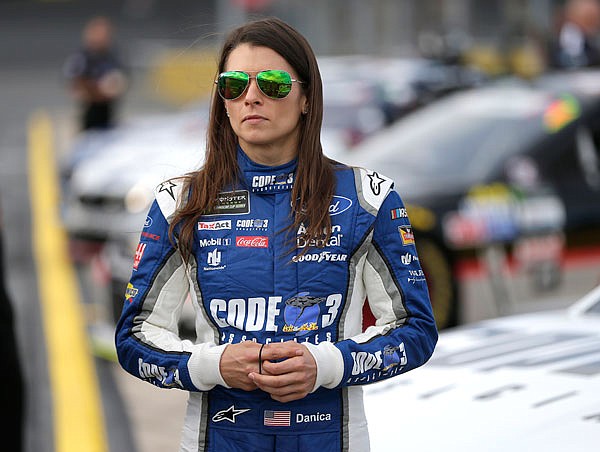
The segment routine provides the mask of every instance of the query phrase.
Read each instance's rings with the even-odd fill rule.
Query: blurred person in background
[[[549,67],[556,69],[570,69],[596,66],[600,66],[600,46],[598,40],[598,34],[600,30],[600,0],[568,0],[564,8],[564,17],[558,31],[557,37],[552,41],[549,56]]]
[[[305,38],[282,20],[271,18],[245,23],[228,35],[220,54],[211,107],[204,167],[183,177],[159,184],[141,236],[115,337],[119,361],[129,373],[159,387],[184,389],[190,392],[180,451],[296,452],[308,450],[365,452],[370,449],[361,386],[392,377],[423,365],[432,353],[438,337],[425,278],[420,266],[406,210],[390,179],[370,170],[343,165],[324,156],[320,140],[323,111],[323,88],[315,55]],[[177,329],[179,313],[189,296],[196,312],[196,341],[182,340]],[[377,323],[364,330],[362,314],[366,296]]]
[[[23,451],[24,399],[24,388],[14,323],[13,308],[5,284],[2,215],[0,210],[0,355],[3,361],[3,370],[2,383],[0,387],[0,405],[4,407],[5,413],[2,423],[2,439],[3,449],[18,452]]]
[[[84,28],[82,48],[68,57],[64,65],[64,74],[68,81],[70,93],[79,105],[80,113],[80,130],[99,129],[106,129],[114,126],[116,122],[116,106],[127,88],[127,78],[126,73],[113,47],[113,27],[109,19],[101,15],[90,20]]]

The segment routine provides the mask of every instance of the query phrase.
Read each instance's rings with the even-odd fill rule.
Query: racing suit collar
[[[243,181],[250,190],[255,193],[274,193],[288,191],[292,189],[297,165],[297,158],[285,164],[276,166],[269,166],[256,163],[252,161],[238,145],[238,161]]]

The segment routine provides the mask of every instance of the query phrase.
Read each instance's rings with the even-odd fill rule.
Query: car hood
[[[442,333],[435,352],[429,363],[404,375],[365,388],[365,402],[373,452],[405,450],[434,451],[516,451],[527,450],[562,451],[587,451],[600,441],[600,319],[576,318],[562,311],[532,314],[486,322],[472,326]]]
[[[200,167],[204,160],[205,125],[196,117],[190,114],[182,114],[175,117],[169,115],[168,120],[161,121],[159,117],[138,122],[135,126],[108,136],[104,145],[95,144],[98,151],[81,161],[74,170],[70,184],[72,193],[80,194],[102,194],[110,196],[118,196],[123,195],[134,186],[139,185],[151,190],[163,180],[184,174]]]

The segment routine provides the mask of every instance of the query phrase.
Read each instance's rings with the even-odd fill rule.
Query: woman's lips
[[[248,122],[252,124],[261,122],[266,120],[268,119],[264,117],[259,115],[248,115],[243,118],[243,122]]]

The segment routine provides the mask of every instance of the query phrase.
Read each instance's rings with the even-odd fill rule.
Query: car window
[[[415,175],[436,178],[465,178],[475,181],[507,156],[518,152],[534,140],[547,133],[542,120],[542,108],[536,111],[504,108],[497,106],[473,105],[463,102],[441,102],[412,116],[398,125],[392,134],[386,136],[388,143],[382,143],[380,151],[374,155],[375,167],[400,166]]]
[[[577,155],[581,169],[583,173],[585,181],[589,187],[595,190],[600,190],[600,156],[598,150],[598,146],[600,139],[600,134],[597,130],[595,136],[587,126],[580,126],[577,131]]]
[[[587,314],[600,314],[600,299],[598,302],[589,307],[586,311]]]

